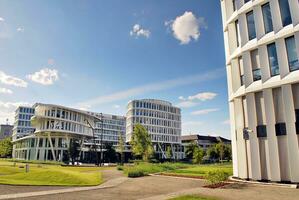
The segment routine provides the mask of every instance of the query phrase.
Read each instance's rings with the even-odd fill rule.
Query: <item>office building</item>
[[[34,132],[34,128],[31,125],[31,118],[34,114],[34,108],[30,107],[19,106],[15,112],[15,119],[13,131],[13,140],[26,136]]]
[[[181,143],[181,112],[180,108],[175,107],[169,102],[160,100],[152,99],[144,99],[140,100],[134,100],[129,102],[127,108],[126,134],[126,138],[127,142],[130,142],[134,129],[135,124],[140,124],[144,126],[147,130],[151,138],[155,151],[159,157],[163,159],[167,158],[165,152],[169,145],[172,150],[174,159],[182,159],[184,156],[183,149]]]
[[[181,137],[182,145],[185,147],[191,143],[194,143],[198,145],[199,147],[205,149],[203,150],[207,150],[210,147],[218,143],[222,143],[221,142],[224,144],[229,145],[231,144],[231,141],[225,138],[218,136],[208,136],[202,135],[195,134],[191,135],[184,135]]]
[[[8,124],[1,124],[0,127],[0,140],[4,139],[8,137],[11,137],[12,135],[13,130],[13,126]]]
[[[231,128],[234,176],[245,179],[262,180],[281,182],[299,182],[299,65],[299,0],[221,0],[226,61]]]

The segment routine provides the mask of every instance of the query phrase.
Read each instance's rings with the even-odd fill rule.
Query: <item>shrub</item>
[[[128,177],[132,178],[141,177],[146,175],[142,170],[138,169],[132,169],[128,171]]]
[[[117,166],[117,170],[122,171],[124,170],[124,167],[122,166]]]
[[[208,172],[207,176],[206,177],[207,181],[211,184],[215,184],[220,183],[227,180],[229,176],[229,173],[226,172],[221,170],[214,170],[216,171],[212,171]]]

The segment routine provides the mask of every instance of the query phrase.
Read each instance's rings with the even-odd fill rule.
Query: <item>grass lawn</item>
[[[13,166],[13,162],[6,161],[4,160],[0,160],[0,184],[19,185],[37,185],[60,186],[87,186],[98,185],[103,182],[100,170],[103,170],[98,167],[65,167],[58,165],[34,164],[30,164],[30,168],[29,173],[25,173],[25,168],[20,168],[20,166],[26,167],[24,163],[16,163],[15,167]]]
[[[219,170],[226,172],[231,176],[233,172],[231,163],[221,164],[214,164],[196,165],[180,163],[156,163],[158,164],[150,163],[139,163],[133,166],[125,166],[123,170],[124,170],[124,173],[130,177],[137,177],[147,175],[153,173],[157,173],[162,172],[163,174],[170,175],[178,175],[194,177],[198,177],[205,178],[208,173],[208,172],[212,171]]]
[[[219,170],[226,172],[230,175],[234,174],[233,173],[232,165],[230,163],[228,164],[217,164],[199,165],[192,165],[192,166],[187,168],[177,169],[167,172],[165,172],[165,174],[176,175],[188,176],[193,177],[201,177],[205,178],[208,173],[208,172],[212,171]]]
[[[215,198],[205,197],[203,197],[195,195],[185,195],[187,196],[182,196],[169,199],[172,200],[216,200]]]

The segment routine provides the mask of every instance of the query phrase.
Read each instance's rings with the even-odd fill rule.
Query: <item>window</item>
[[[294,71],[299,69],[299,64],[297,55],[297,51],[296,47],[295,40],[294,36],[292,36],[285,39],[287,54],[289,67],[290,71]]]
[[[251,0],[244,0],[244,4],[245,4]]]
[[[271,76],[279,75],[279,69],[277,55],[276,47],[275,43],[270,43],[272,44],[267,45],[268,56],[268,60],[270,68]]]
[[[251,11],[247,13],[246,16],[247,20],[247,24],[248,34],[249,40],[251,40],[255,38],[256,38],[255,24],[254,19],[253,11]]]
[[[244,76],[244,74],[243,61],[242,57],[239,57],[238,59],[238,63],[239,67],[240,75],[241,86],[243,86],[245,81]]]
[[[286,26],[292,23],[292,21],[290,11],[288,0],[278,0],[280,8],[280,11],[282,23],[283,26]]]
[[[264,25],[265,33],[268,33],[273,31],[273,26],[271,12],[270,5],[271,4],[267,3],[262,6],[262,10]]]
[[[251,58],[252,69],[253,77],[253,81],[256,81],[261,80],[261,73],[260,64],[258,50],[257,48],[256,50],[254,50],[250,52]]]
[[[237,0],[232,0],[233,6],[233,11],[236,11],[237,9]]]
[[[237,43],[237,47],[241,46],[240,45],[240,37],[241,39],[240,34],[240,29],[238,20],[236,20],[235,23],[236,35]]]

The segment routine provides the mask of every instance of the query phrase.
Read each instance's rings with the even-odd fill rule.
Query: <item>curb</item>
[[[251,184],[256,185],[267,186],[271,186],[285,188],[298,189],[299,187],[298,187],[299,185],[297,184],[287,184],[271,182],[267,183],[268,182],[251,181],[249,181],[237,178],[231,176],[230,175],[229,180],[236,182]]]

